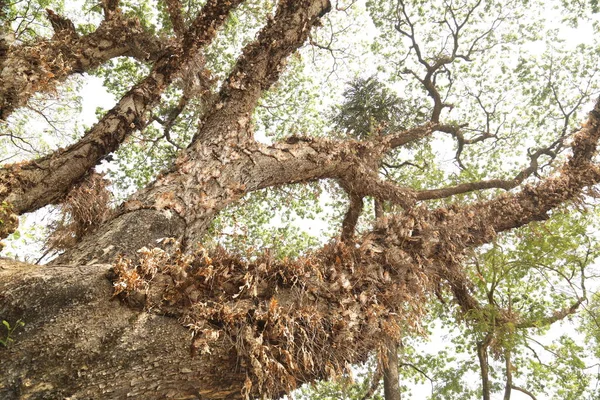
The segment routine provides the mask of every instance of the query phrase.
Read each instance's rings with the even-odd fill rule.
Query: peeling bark
[[[217,273],[214,279],[234,280],[228,285],[222,283],[204,284],[190,270],[182,271],[160,262],[168,271],[155,276],[146,295],[130,295],[129,305],[135,308],[145,305],[152,312],[177,316],[193,323],[199,331],[210,329],[220,332],[207,348],[213,353],[197,364],[185,358],[185,335],[174,318],[162,325],[165,319],[111,305],[110,310],[97,302],[106,301],[110,285],[100,283],[107,267],[51,267],[50,278],[39,268],[21,266],[16,269],[6,266],[0,281],[0,292],[4,297],[2,315],[12,320],[24,317],[31,331],[24,331],[5,358],[15,368],[2,384],[7,397],[25,390],[37,391],[37,399],[60,388],[75,398],[85,398],[104,389],[154,398],[169,394],[162,391],[162,377],[176,377],[163,384],[175,395],[193,398],[238,398],[243,390],[260,390],[260,364],[254,365],[253,350],[274,352],[289,345],[285,335],[262,338],[259,347],[254,347],[264,326],[253,316],[265,314],[272,303],[299,313],[309,306],[328,311],[328,316],[347,329],[340,338],[350,338],[351,342],[335,342],[325,345],[329,349],[341,349],[335,355],[340,363],[362,360],[388,336],[390,317],[412,320],[422,312],[420,298],[430,296],[442,280],[468,282],[461,274],[460,261],[463,249],[494,238],[493,230],[481,236],[474,236],[489,216],[457,219],[459,215],[474,206],[454,207],[431,211],[417,206],[391,218],[380,220],[374,230],[358,240],[356,246],[324,249],[313,261],[295,266],[258,261],[252,265],[226,258],[214,268],[228,268],[229,274]],[[586,168],[599,134],[596,114],[591,114],[589,122],[573,142],[573,156],[562,169],[568,185],[550,184],[542,209],[576,195],[582,186],[594,182]],[[282,165],[275,155],[294,159],[299,145],[280,145],[280,150],[259,146],[227,162],[228,170],[239,167],[231,176],[241,176],[249,165]],[[288,383],[290,378],[296,384],[328,375],[326,363],[316,363],[321,369],[306,364],[302,372],[294,373],[290,361],[299,360],[297,355],[290,358],[276,358]],[[147,225],[139,216],[146,212],[150,220],[172,210],[167,207],[161,211],[154,209],[123,213],[123,227],[104,230],[117,236],[107,239],[108,244],[137,235],[123,230],[125,226],[136,229],[135,221]],[[230,317],[251,329],[241,336],[238,324],[228,325],[216,314],[206,305],[194,307],[188,300],[192,297],[212,300],[215,305],[230,304],[229,309],[241,311]],[[108,348],[97,354],[75,350],[98,345],[85,330],[77,336],[65,336],[67,332],[81,332],[84,322],[94,328],[92,332],[105,338]],[[353,323],[353,318],[372,318],[365,310],[374,310],[369,293],[377,294],[378,313],[373,323]],[[274,184],[270,174],[252,176],[249,182],[257,186]],[[67,299],[41,311],[41,304],[55,304],[53,298],[62,290],[68,292]],[[487,343],[480,343],[478,353],[485,366]],[[359,308],[348,321],[342,309],[333,309],[336,304],[346,310]],[[241,291],[250,270],[253,279],[248,291]],[[283,170],[283,180],[299,176],[295,173]],[[154,237],[167,231],[167,225],[157,227]],[[103,241],[96,239],[87,245],[102,248]],[[298,280],[287,278],[289,271],[299,272]],[[52,360],[70,360],[59,369]],[[71,378],[87,367],[91,373],[80,372],[80,382]],[[512,195],[520,200],[533,189]],[[144,354],[152,362],[149,368],[140,354]],[[293,288],[306,288],[307,292],[293,293]],[[513,224],[522,221],[520,214],[513,217]],[[88,292],[90,307],[82,298]],[[152,394],[142,391],[149,387],[155,388]],[[279,276],[284,280],[276,282],[268,280]],[[110,334],[115,325],[120,333]],[[170,350],[166,353],[160,351],[162,345]],[[191,291],[171,290],[193,287]],[[139,347],[147,340],[149,348]],[[152,355],[161,354],[162,362]],[[331,154],[312,150],[313,154]],[[415,308],[407,312],[408,303]],[[100,356],[107,352],[111,359]],[[33,377],[27,370],[38,372]],[[302,144],[308,153],[310,146]]]
[[[36,210],[46,205],[58,202],[64,197],[70,188],[101,160],[116,149],[134,131],[144,126],[148,113],[159,100],[161,94],[177,75],[196,54],[199,48],[208,44],[216,36],[216,31],[232,9],[236,7],[242,0],[222,2],[214,0],[205,5],[193,25],[193,29],[199,35],[188,39],[183,45],[177,44],[171,46],[155,64],[149,75],[125,94],[116,106],[112,109],[76,143],[63,150],[59,150],[48,156],[24,164],[8,165],[0,170],[0,201],[5,201],[12,205],[14,213],[19,214]]]
[[[306,40],[311,26],[318,23],[320,16],[330,8],[329,2],[324,0],[311,0],[300,2],[288,0],[281,2],[274,18],[269,21],[256,40],[246,47],[213,106],[202,120],[202,127],[191,145],[177,160],[173,171],[159,178],[149,187],[135,194],[119,211],[116,218],[123,218],[123,214],[134,214],[140,210],[151,209],[162,211],[168,214],[175,213],[186,222],[185,232],[177,232],[175,237],[183,237],[184,245],[194,246],[202,237],[216,213],[248,192],[280,184],[332,177],[336,171],[344,167],[344,162],[327,166],[328,152],[335,151],[333,142],[325,141],[313,145],[309,142],[299,146],[280,144],[268,147],[250,140],[251,131],[250,116],[262,92],[272,84],[282,69],[286,58]],[[83,241],[76,250],[59,258],[58,263],[86,263],[91,257],[84,254],[88,241]],[[114,246],[114,252],[108,253],[106,257],[113,257],[118,251],[131,252],[137,249],[124,248],[118,241]],[[337,151],[336,159],[341,160],[351,153],[343,149]]]
[[[191,250],[206,232],[214,216],[225,207],[252,191],[294,182],[305,182],[321,179],[345,177],[359,161],[360,157],[356,155],[356,147],[341,147],[328,140],[291,144],[279,143],[272,146],[266,146],[258,143],[248,144],[243,148],[236,146],[222,148],[219,144],[206,143],[199,152],[179,161],[176,171],[161,177],[150,187],[137,193],[118,210],[115,220],[136,221],[136,215],[149,210],[166,218],[178,218],[185,222],[179,230],[171,232],[173,237],[182,238]],[[97,257],[85,253],[91,250],[90,244],[95,243],[103,232],[113,230],[108,226],[100,228],[97,234],[87,237],[75,248],[57,259],[57,263],[84,264]],[[132,247],[118,239],[116,234],[114,243],[110,243],[112,250],[97,261],[108,262],[121,252],[132,254],[141,246]],[[128,225],[119,223],[123,227]],[[359,147],[363,145],[354,143]]]
[[[136,274],[148,281],[129,281],[136,286],[127,287],[130,270],[116,266],[115,287],[128,289],[129,295],[123,298],[129,308],[110,301],[110,285],[106,278],[108,265],[38,267],[0,263],[0,315],[11,321],[21,319],[28,324],[2,358],[11,365],[10,371],[0,379],[0,389],[7,399],[28,393],[33,398],[60,396],[78,398],[141,396],[148,398],[176,397],[197,398],[240,398],[244,392],[254,397],[266,393],[275,396],[285,393],[304,382],[341,373],[348,365],[363,361],[386,337],[398,340],[401,332],[415,325],[424,309],[420,307],[432,284],[425,272],[401,252],[380,252],[365,248],[331,245],[314,254],[295,261],[278,261],[263,257],[251,263],[218,251],[208,257],[201,251],[191,263],[186,257],[166,259],[159,253],[147,252],[140,258],[160,267],[148,276],[142,266]],[[195,331],[194,341],[181,327],[181,322]],[[333,351],[314,351],[326,348]]]
[[[42,39],[31,44],[13,45],[7,48],[4,58],[0,55],[0,120],[6,120],[15,109],[26,105],[31,96],[38,92],[52,92],[58,83],[63,82],[73,73],[83,73],[98,67],[110,59],[122,56],[130,56],[146,61],[156,61],[163,51],[164,43],[143,30],[138,21],[125,18],[119,14],[114,18],[103,21],[93,33],[80,37],[73,35],[74,31],[56,35],[51,39]]]

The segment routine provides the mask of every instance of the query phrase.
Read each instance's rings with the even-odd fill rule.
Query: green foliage
[[[406,129],[410,114],[400,98],[375,77],[358,78],[350,82],[343,94],[344,102],[336,108],[332,120],[335,127],[345,135],[358,139],[363,139],[375,134],[385,134]]]
[[[248,195],[233,207],[223,210],[215,220],[209,233],[207,240],[234,250],[242,254],[247,254],[259,249],[269,249],[275,258],[296,257],[320,244],[318,228],[311,232],[300,228],[305,224],[314,224],[317,217],[322,211],[319,201],[321,191],[319,185],[298,185],[293,187],[274,189],[268,189],[252,193]]]
[[[4,347],[9,347],[10,343],[14,342],[14,338],[12,336],[15,334],[16,330],[26,325],[22,320],[18,319],[13,326],[6,320],[2,320],[2,324],[6,330],[6,333],[0,339],[0,344]]]

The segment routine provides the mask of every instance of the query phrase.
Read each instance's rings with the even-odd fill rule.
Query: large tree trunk
[[[11,323],[21,319],[27,324],[10,347],[1,354],[5,371],[0,386],[9,399],[31,390],[31,398],[65,397],[80,398],[121,398],[128,395],[159,399],[170,394],[180,398],[233,398],[261,393],[282,394],[300,383],[339,373],[345,366],[362,360],[392,334],[392,339],[400,339],[399,326],[414,326],[423,310],[424,300],[446,280],[465,312],[477,307],[459,263],[464,249],[492,240],[495,233],[543,217],[549,209],[572,198],[584,187],[600,181],[597,168],[589,162],[600,134],[599,114],[592,113],[588,123],[574,139],[573,156],[561,169],[561,173],[534,188],[478,205],[434,210],[416,208],[379,222],[375,229],[352,246],[331,245],[301,260],[278,262],[263,256],[251,262],[223,254],[197,254],[192,262],[183,255],[173,258],[147,251],[131,266],[122,260],[113,279],[128,307],[111,298],[111,286],[106,275],[109,265],[82,265],[46,267],[0,264],[1,318]],[[88,254],[101,253],[118,241],[131,241],[133,248],[171,231],[183,232],[178,217],[165,218],[165,210],[140,209],[122,216],[131,219],[119,225],[119,218],[104,226],[94,242],[87,243]],[[195,339],[181,327],[182,323],[192,328]],[[115,390],[116,395],[106,395],[105,390]]]
[[[12,323],[21,319],[27,325],[14,336],[15,342],[2,353],[2,360],[10,366],[0,382],[5,399],[28,395],[32,398],[123,398],[127,396],[146,398],[238,398],[243,396],[280,395],[307,381],[326,378],[343,372],[347,366],[363,361],[386,338],[399,339],[402,327],[414,326],[423,310],[420,306],[436,282],[402,251],[383,253],[366,246],[360,249],[343,245],[329,245],[313,255],[294,261],[276,261],[264,255],[251,262],[218,251],[212,254],[199,253],[192,259],[184,255],[167,256],[161,251],[144,251],[139,262],[119,261],[109,275],[110,264],[39,267],[2,261],[0,265],[1,317]],[[112,298],[112,287],[121,292],[117,298]],[[375,239],[385,245],[386,237],[380,236]]]
[[[118,299],[112,298],[112,286],[107,277],[110,265],[93,265],[82,267],[39,267],[2,260],[0,264],[0,317],[11,323],[21,319],[26,325],[14,335],[15,342],[5,349],[0,349],[1,368],[0,399],[108,399],[141,398],[147,399],[170,398],[240,398],[245,375],[237,363],[236,354],[226,338],[213,342],[213,353],[192,357],[190,353],[191,338],[190,331],[177,322],[175,318],[157,315],[120,305]]]

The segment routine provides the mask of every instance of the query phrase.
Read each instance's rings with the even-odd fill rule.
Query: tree
[[[283,395],[303,383],[335,376],[402,340],[408,365],[412,355],[405,340],[424,332],[428,310],[437,298],[464,321],[479,351],[483,397],[490,397],[488,350],[493,349],[506,361],[505,399],[520,386],[511,382],[512,361],[521,337],[514,330],[553,322],[574,313],[586,299],[549,301],[533,314],[516,306],[513,291],[498,291],[505,276],[522,278],[535,268],[525,263],[521,272],[490,261],[499,242],[513,234],[510,244],[527,241],[519,233],[532,225],[585,205],[600,177],[595,155],[600,132],[600,102],[596,77],[598,47],[582,43],[573,53],[560,49],[560,29],[545,30],[547,52],[526,54],[526,41],[542,43],[543,17],[527,12],[545,4],[526,2],[367,2],[367,11],[379,34],[369,48],[380,61],[369,60],[402,96],[374,80],[354,81],[354,88],[370,87],[380,113],[371,113],[364,131],[347,127],[348,118],[307,124],[315,132],[286,130],[294,120],[287,108],[306,107],[307,64],[300,49],[306,43],[334,56],[333,74],[344,54],[342,26],[359,13],[348,5],[321,0],[257,0],[157,1],[155,9],[144,1],[106,1],[84,5],[97,22],[75,23],[56,1],[1,2],[3,22],[0,40],[0,116],[3,136],[17,143],[25,140],[15,114],[81,73],[100,74],[120,100],[75,142],[28,161],[7,164],[0,169],[1,237],[16,231],[19,216],[62,201],[72,223],[85,225],[69,228],[73,240],[51,264],[40,267],[3,259],[0,265],[0,316],[12,327],[18,320],[26,323],[0,355],[3,363],[0,392],[4,398],[233,398]],[[238,252],[213,244],[207,239],[228,214],[235,204],[245,203],[257,218],[265,215],[264,204],[282,188],[300,191],[298,205],[310,204],[311,184],[335,181],[331,196],[345,196],[341,235],[319,248],[300,248],[286,254],[287,239],[263,249],[237,242]],[[105,207],[84,206],[106,200],[105,188],[92,169],[113,155],[126,172],[128,158],[154,154],[150,167],[115,176],[114,186],[133,181],[143,186],[108,214]],[[566,23],[584,23],[594,16],[576,4],[561,2]],[[444,167],[435,155],[443,141],[451,139],[456,167]],[[280,138],[267,144],[256,139],[259,130],[276,130]],[[34,29],[45,13],[52,35]],[[352,111],[352,102],[341,102],[341,110]],[[364,200],[376,199],[376,213]],[[547,262],[549,271],[562,252]],[[579,275],[592,260],[590,251]],[[341,131],[329,134],[328,129],[337,124]],[[483,261],[473,257],[478,248]]]

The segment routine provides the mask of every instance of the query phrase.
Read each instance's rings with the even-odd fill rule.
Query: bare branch
[[[504,351],[505,371],[506,379],[504,395],[504,400],[510,400],[512,387],[513,387],[513,376],[512,371],[513,367],[511,361],[511,350],[507,348]]]
[[[512,385],[511,388],[515,390],[519,391],[527,395],[533,400],[537,400],[535,396],[529,391],[521,387],[514,385]]]
[[[500,232],[522,226],[532,221],[547,219],[549,211],[565,202],[576,200],[584,188],[594,185],[600,181],[600,167],[590,160],[595,153],[600,132],[600,97],[590,113],[587,122],[579,132],[573,137],[571,146],[573,154],[554,176],[547,178],[535,187],[526,187],[520,192],[513,195],[504,195],[490,201],[460,208],[460,215],[469,214],[477,215],[473,228],[478,230],[479,234],[472,231],[473,236],[469,241],[471,245],[476,246],[490,241],[490,228],[495,232]]]
[[[176,121],[179,116],[184,110],[191,98],[184,93],[180,98],[177,105],[168,112],[167,119],[165,120],[157,116],[153,116],[153,120],[159,122],[163,127],[163,136],[168,143],[181,150],[184,148],[172,140],[171,135],[171,130]]]
[[[490,400],[491,390],[489,379],[489,371],[488,348],[492,341],[493,337],[492,333],[488,332],[482,341],[477,342],[476,348],[480,366],[480,374],[482,383],[483,400]]]
[[[530,165],[526,168],[518,173],[514,178],[510,180],[496,179],[465,183],[449,187],[437,189],[425,190],[416,192],[415,196],[417,200],[428,200],[445,198],[460,194],[464,194],[470,192],[488,189],[499,189],[510,190],[518,186],[527,178],[537,171],[537,157],[532,157]]]
[[[413,76],[424,88],[433,101],[433,108],[430,120],[434,122],[439,122],[441,112],[446,108],[452,108],[452,104],[447,104],[443,99],[437,86],[436,79],[440,73],[444,74],[452,81],[451,73],[447,67],[458,59],[470,61],[473,54],[481,50],[477,49],[477,44],[486,37],[491,35],[506,18],[500,14],[493,21],[490,28],[474,39],[470,44],[465,54],[460,51],[460,37],[463,29],[469,22],[475,10],[480,7],[482,2],[478,1],[470,7],[462,18],[456,13],[452,4],[446,4],[445,12],[450,15],[450,20],[445,16],[440,23],[446,25],[450,33],[438,54],[429,57],[422,52],[415,30],[415,22],[411,20],[406,4],[403,0],[398,0],[396,8],[396,19],[395,30],[411,42],[410,50],[414,50],[417,60],[425,69],[425,75],[421,77],[417,71],[407,68],[400,70],[398,74],[407,74]],[[446,50],[447,41],[451,41],[451,49]],[[457,158],[460,164],[460,153]]]
[[[516,328],[530,328],[548,326],[552,325],[554,323],[562,320],[568,316],[576,313],[580,305],[581,305],[585,299],[581,298],[571,305],[562,309],[557,310],[550,315],[540,319],[539,318],[528,320],[522,320],[516,323]]]

